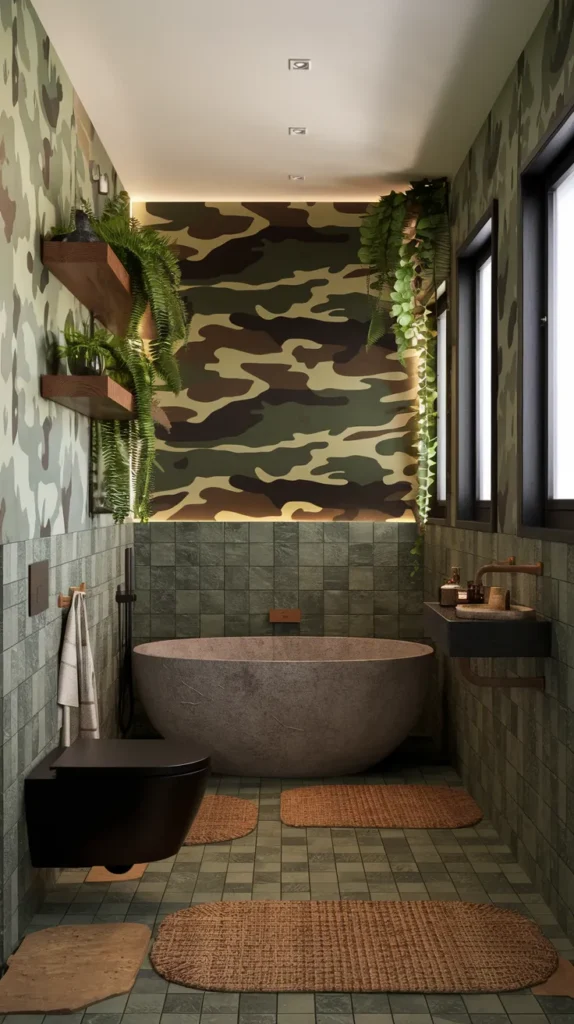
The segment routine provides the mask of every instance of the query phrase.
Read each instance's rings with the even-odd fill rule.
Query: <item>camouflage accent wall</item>
[[[398,363],[393,337],[367,352],[365,344],[369,310],[366,273],[357,261],[362,203],[135,203],[135,216],[165,232],[179,247],[185,295],[195,310],[189,337],[178,353],[184,388],[178,397],[164,395],[163,404],[173,425],[170,434],[159,436],[154,518],[161,520],[358,520],[412,519],[416,464],[412,445],[414,374]]]
[[[494,199],[499,203],[498,278],[498,532],[490,534],[432,524],[425,533],[425,588],[427,599],[434,600],[437,588],[452,565],[460,566],[463,580],[470,579],[480,565],[515,555],[518,562],[544,562],[543,578],[502,577],[497,583],[510,587],[515,600],[534,607],[552,621],[552,657],[544,661],[545,691],[468,686],[460,677],[455,661],[443,661],[453,736],[453,751],[465,782],[551,908],[561,926],[574,937],[574,545],[518,537],[517,479],[518,469],[519,221],[520,172],[555,122],[574,107],[574,0],[552,0],[497,100],[452,185],[453,242],[456,250]],[[526,675],[537,669],[529,659],[504,659],[473,665],[480,675]],[[456,284],[453,280],[451,307],[456,308]],[[451,515],[454,509],[455,482],[453,466]],[[453,318],[451,340],[457,353]],[[547,926],[555,928],[555,921],[546,917]]]
[[[85,579],[91,637],[96,663],[103,735],[114,735],[118,672],[116,586],[121,581],[124,547],[133,543],[132,526],[114,527],[106,515],[91,521],[88,514],[88,420],[39,397],[39,376],[46,371],[48,345],[58,338],[69,316],[79,325],[88,314],[41,264],[41,238],[56,225],[69,219],[71,207],[83,196],[91,199],[97,211],[101,202],[89,176],[92,159],[109,176],[111,191],[119,187],[114,169],[36,15],[28,0],[0,0],[0,653],[0,700],[3,729],[0,739],[3,766],[0,797],[0,966],[19,942],[42,898],[48,872],[32,869],[27,844],[23,795],[25,778],[33,765],[60,742],[56,702],[59,649],[65,616],[57,607],[57,594]],[[28,564],[43,559],[50,560],[49,609],[33,617],[28,614]]]
[[[68,220],[71,207],[82,196],[101,202],[89,177],[91,159],[109,176],[111,191],[118,187],[115,171],[29,0],[0,0],[0,521],[0,543],[15,542],[88,527],[88,420],[39,397],[39,377],[46,369],[47,344],[58,336],[70,313],[79,325],[87,313],[44,267],[41,261],[41,237],[57,224]]]

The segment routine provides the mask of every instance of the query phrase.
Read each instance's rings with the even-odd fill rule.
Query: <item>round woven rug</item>
[[[258,818],[258,808],[248,800],[227,796],[207,795],[203,800],[199,810],[184,843],[185,846],[223,842],[242,837],[250,833],[256,827]]]
[[[421,901],[391,902],[347,901],[260,901],[232,903],[209,903],[176,912],[164,919],[150,955],[154,967],[167,981],[204,990],[228,991],[429,992],[497,992],[526,988],[545,981],[558,967],[558,954],[534,923],[514,912],[487,905],[459,902]]]
[[[481,820],[482,812],[471,796],[462,788],[425,785],[349,785],[333,784],[290,789],[281,794],[281,821],[287,825],[305,827],[329,827],[450,829],[472,826]]]

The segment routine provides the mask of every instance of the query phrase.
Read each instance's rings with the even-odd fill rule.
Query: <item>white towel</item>
[[[67,618],[59,672],[58,691],[59,719],[62,746],[69,747],[71,742],[70,727],[70,708],[79,708],[79,738],[100,738],[99,721],[94,666],[89,636],[85,596],[83,592],[75,591]]]

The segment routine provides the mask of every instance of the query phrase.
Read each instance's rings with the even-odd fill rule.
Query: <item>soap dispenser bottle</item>
[[[457,605],[459,596],[460,584],[460,569],[457,567],[452,567],[451,572],[451,576],[441,587],[439,593],[439,604],[443,607],[453,607]]]

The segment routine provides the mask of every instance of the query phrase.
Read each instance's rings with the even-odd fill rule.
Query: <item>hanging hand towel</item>
[[[66,625],[59,672],[58,697],[62,746],[69,747],[71,742],[70,729],[70,707],[79,708],[80,712],[79,720],[80,738],[100,738],[99,721],[94,667],[89,636],[85,596],[83,592],[75,590]]]

